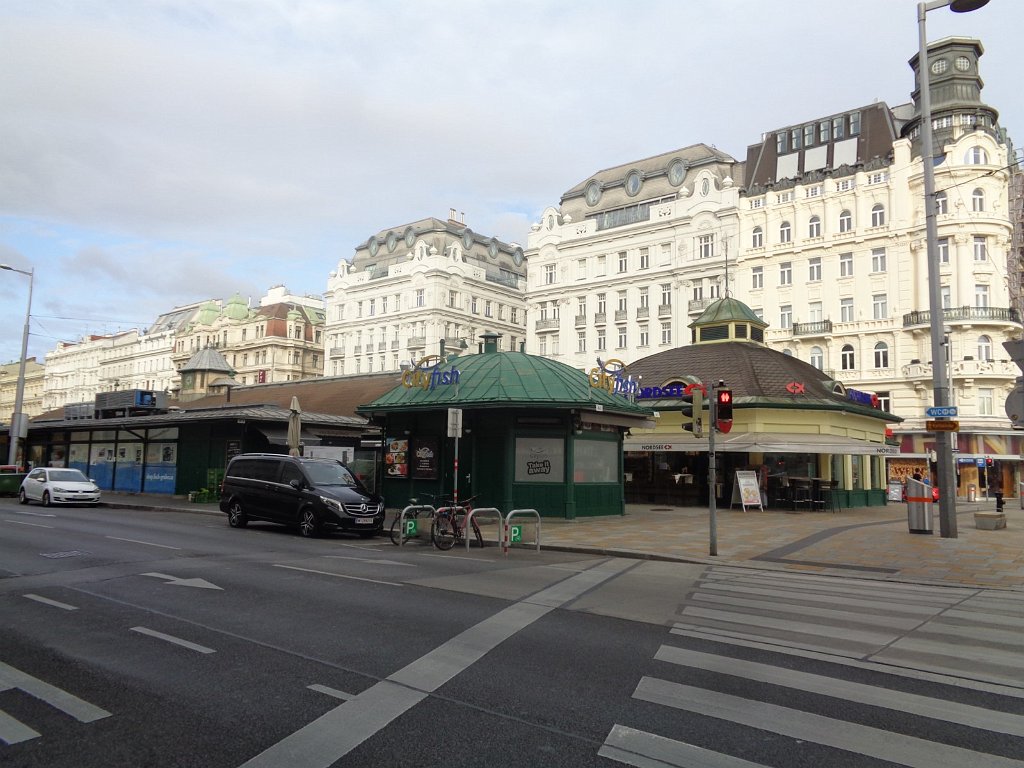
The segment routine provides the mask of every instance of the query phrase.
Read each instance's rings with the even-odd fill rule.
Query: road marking
[[[208,654],[215,653],[215,650],[169,635],[140,626],[138,627],[132,627],[131,631],[169,642],[201,653]]]
[[[27,521],[21,521],[17,520],[5,519],[5,522],[15,524],[52,529],[54,528],[54,526],[36,523],[32,523]]]
[[[639,768],[664,768],[670,766],[681,768],[767,768],[762,765],[708,750],[701,747],[616,724],[610,732],[597,755]]]
[[[420,566],[413,564],[385,559],[369,558],[364,558],[347,556],[325,555],[324,558],[351,560],[380,564],[417,568]]]
[[[1021,768],[1022,762],[1005,757],[977,752],[963,748],[819,715],[813,713],[649,677],[643,677],[637,687],[634,698],[798,739],[828,746],[914,768],[932,768],[939,765],[970,766],[974,768]]]
[[[0,741],[9,745],[29,740],[41,736],[39,732],[35,731],[9,715],[0,709]]]
[[[361,581],[399,587],[404,584],[394,582],[346,575],[336,573],[279,564],[274,564],[274,567],[282,568],[304,572],[341,578]]]
[[[319,684],[313,684],[306,687],[309,688],[308,689],[328,695],[338,699],[347,700],[354,698],[354,695]]]
[[[140,574],[143,576],[153,577],[167,580],[167,584],[179,586],[185,586],[208,589],[222,590],[222,588],[203,579],[197,578],[186,579],[160,573],[151,572]]]
[[[726,675],[731,675],[787,688],[899,711],[985,730],[1024,737],[1024,717],[951,701],[864,684],[725,656],[721,656],[664,645],[655,654],[656,660]]]
[[[178,547],[131,539],[108,536],[106,538],[119,541],[140,544],[174,550],[178,550],[182,549]]]
[[[79,698],[63,690],[10,666],[0,662],[0,690],[8,690],[16,688],[62,711],[80,722],[86,723],[109,717],[110,713]]]
[[[637,561],[610,559],[584,572],[570,577],[506,608],[456,636],[377,684],[328,712],[243,764],[242,768],[327,768],[429,695],[506,640],[552,611],[599,585],[636,566]]]
[[[26,594],[22,597],[44,604],[70,611],[77,610],[77,607],[64,603],[33,594]]]
[[[49,513],[44,513],[21,510],[14,510],[13,513],[15,514],[40,517],[55,518],[57,514]]]

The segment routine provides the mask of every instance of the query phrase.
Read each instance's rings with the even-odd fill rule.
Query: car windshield
[[[352,487],[358,486],[358,482],[348,469],[339,463],[330,462],[305,463],[304,468],[312,483],[317,486],[330,485],[336,485]]]
[[[75,469],[59,469],[49,471],[49,479],[52,481],[75,482],[90,482],[88,478],[79,470]]]

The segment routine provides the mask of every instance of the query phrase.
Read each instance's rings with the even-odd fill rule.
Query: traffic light
[[[993,465],[993,459],[990,457],[986,457],[985,461],[986,467],[992,467]]]
[[[704,393],[702,389],[694,387],[682,399],[690,401],[690,405],[683,408],[682,412],[683,418],[682,428],[693,433],[695,437],[703,437],[705,433],[704,400]]]
[[[716,406],[716,427],[719,432],[727,433],[731,430],[733,421],[733,396],[732,389],[720,388],[715,390]]]

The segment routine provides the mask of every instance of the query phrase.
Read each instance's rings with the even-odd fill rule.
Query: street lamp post
[[[940,266],[937,245],[937,235],[930,83],[926,28],[926,13],[945,6],[958,13],[970,12],[987,4],[988,0],[931,0],[931,2],[919,2],[917,7],[919,39],[918,66],[920,97],[923,179],[924,183],[927,259],[928,272],[933,395],[935,407],[949,406],[949,395],[943,335],[944,321],[940,285]],[[939,494],[940,535],[945,538],[957,538],[956,501],[953,484],[952,447],[950,431],[939,431],[936,435],[937,475]]]
[[[24,398],[26,361],[31,309],[32,294],[34,278],[34,267],[27,271],[20,270],[6,264],[0,264],[0,269],[19,273],[29,277],[29,288],[27,306],[22,338],[21,354],[14,407],[9,429],[9,464],[13,465],[17,463],[18,440],[27,429],[22,409]]]

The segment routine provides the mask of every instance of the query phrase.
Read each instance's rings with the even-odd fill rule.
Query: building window
[[[672,338],[671,324],[667,322],[663,322],[661,325],[661,344],[671,344]]]
[[[839,231],[842,233],[847,233],[852,231],[852,214],[848,209],[841,212],[839,219]]]
[[[661,284],[661,304],[664,306],[671,306],[672,302],[672,288],[671,284]]]
[[[627,335],[627,331],[625,326],[617,326],[618,340],[618,349],[623,349],[626,347]]]
[[[587,275],[586,263],[586,259],[578,259],[577,262],[577,279],[585,279]]]
[[[795,128],[790,131],[790,137],[791,149],[795,151],[801,148],[801,142],[802,136],[800,128]]]
[[[951,290],[949,286],[940,286],[940,296],[941,304],[943,309],[948,309],[952,307],[951,294]]]
[[[598,293],[597,296],[597,314],[606,314],[606,293]]]
[[[660,248],[661,254],[661,265],[668,265],[671,263],[672,251],[672,247],[671,243],[663,243]]]
[[[448,307],[453,308],[457,307],[457,291],[449,291],[448,300]]]
[[[986,151],[983,148],[975,146],[968,150],[965,156],[965,164],[973,165],[976,164],[987,164],[988,160]]]
[[[601,255],[597,257],[597,261],[596,276],[606,276],[606,256]]]
[[[538,345],[538,352],[540,356],[546,356],[548,351],[547,343],[547,336],[539,336]]]
[[[980,361],[989,362],[993,361],[992,354],[992,341],[990,337],[986,335],[981,335],[977,341],[977,356]]]
[[[823,351],[821,347],[815,346],[810,349],[810,357],[809,361],[812,366],[820,370],[823,370],[823,364],[824,360],[823,355]]]
[[[891,397],[890,392],[886,391],[875,392],[878,403],[878,408],[883,411],[891,413]]]
[[[974,261],[979,262],[986,261],[987,257],[986,236],[974,236],[973,243]]]
[[[784,262],[780,264],[779,281],[779,285],[792,285],[792,262]]]
[[[878,273],[887,271],[886,258],[886,250],[883,248],[877,248],[872,250],[872,272]]]
[[[471,312],[474,314],[478,314],[478,300],[475,296],[471,298],[470,304],[471,306]],[[542,308],[542,316],[546,310]]]
[[[697,285],[693,287],[692,299],[695,301],[701,300],[703,297],[703,285]]]
[[[855,136],[860,134],[861,126],[861,112],[856,112],[850,113],[849,118],[850,135]]]
[[[704,259],[713,257],[714,253],[714,235],[703,235],[698,238],[698,257]]]
[[[972,212],[985,212],[985,194],[983,190],[977,187],[972,194]]]
[[[812,146],[814,142],[815,128],[813,124],[804,126],[804,133],[803,138],[805,146]]]
[[[779,235],[781,243],[787,243],[791,242],[792,231],[791,224],[787,221],[780,225]]]
[[[819,122],[819,135],[818,140],[820,144],[827,143],[830,139],[830,124],[828,120]]]
[[[649,248],[639,248],[639,269],[644,270],[648,269],[650,260],[649,255]]]
[[[752,289],[763,289],[763,267],[752,267]]]
[[[606,335],[604,329],[599,329],[597,333],[597,351],[602,351],[606,350]]]
[[[639,347],[647,347],[649,344],[649,325],[640,325],[639,328]]]
[[[874,367],[877,369],[885,369],[889,367],[889,352],[887,344],[884,342],[877,342],[874,347]]]
[[[884,226],[885,222],[885,207],[881,204],[877,204],[873,206],[871,213],[871,227],[877,227]]]
[[[778,155],[784,154],[787,150],[787,144],[786,139],[787,137],[785,132],[779,132],[776,136],[776,147]]]
[[[544,266],[544,285],[551,285],[555,283],[556,274],[555,265],[553,264],[549,264]]]
[[[792,305],[782,305],[780,308],[780,329],[788,329],[792,328]]]
[[[627,272],[628,268],[628,261],[627,252],[623,251],[618,253],[618,272],[623,273]]]
[[[808,260],[808,282],[818,282],[822,280],[821,257],[814,257]]]
[[[577,352],[582,353],[586,353],[586,331],[577,331]]]
[[[949,238],[939,238],[937,241],[937,249],[940,263],[948,264],[950,259],[949,248]]]
[[[941,191],[936,193],[935,198],[935,209],[937,215],[948,213],[948,198],[946,193]]]
[[[619,291],[617,294],[617,310],[624,312],[628,309],[627,295],[627,291]]]
[[[855,370],[855,357],[853,345],[845,344],[841,350],[841,366],[842,370]]]
[[[425,293],[424,289],[416,289],[415,294],[415,307],[423,307],[425,304]]]
[[[817,216],[812,216],[809,221],[808,232],[808,238],[817,238],[821,236],[821,219]]]
[[[840,318],[841,322],[854,322],[854,309],[853,298],[844,298],[840,300]]]
[[[484,313],[485,317],[489,318],[493,317],[492,312],[492,302],[488,299],[485,303],[485,308]]]
[[[810,302],[808,309],[808,321],[811,323],[820,323],[823,318],[823,307],[821,302]]]
[[[979,415],[986,416],[994,415],[994,388],[979,387],[978,392],[978,405]]]
[[[832,129],[833,137],[838,140],[844,138],[845,132],[844,133],[845,126],[843,116],[832,118]]]
[[[763,247],[763,232],[762,227],[758,226],[754,228],[752,235],[752,239],[751,244],[753,248],[759,248]]]
[[[510,322],[514,324],[518,324],[518,309],[514,307],[510,307]]]
[[[840,277],[849,277],[853,276],[854,270],[853,257],[853,253],[844,253],[839,256]]]
[[[639,290],[639,306],[642,308],[649,308],[649,287],[641,287]]]
[[[975,285],[975,308],[987,308],[990,306],[989,301],[989,286],[985,285]]]
[[[581,317],[585,316],[587,311],[587,296],[579,296],[577,300],[577,315]]]

